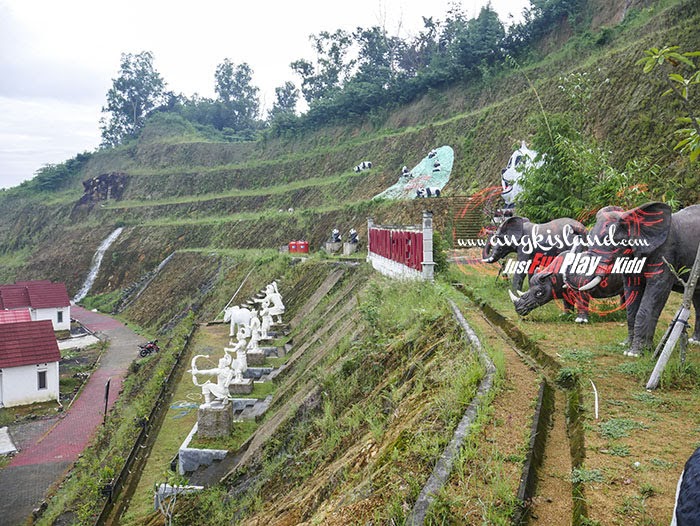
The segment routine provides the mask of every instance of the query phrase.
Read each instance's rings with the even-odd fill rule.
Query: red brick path
[[[146,341],[123,324],[105,315],[91,312],[76,306],[71,306],[71,315],[103,339],[107,338],[110,343],[79,396],[56,423],[42,436],[19,452],[8,465],[0,471],[0,495],[5,495],[6,499],[0,499],[0,524],[5,524],[3,518],[14,521],[28,516],[33,508],[39,505],[45,492],[86,447],[103,421],[105,404],[104,398],[106,381],[111,377],[108,409],[112,407],[118,396],[125,375],[132,360],[138,357],[138,344]],[[27,479],[25,483],[19,481]]]

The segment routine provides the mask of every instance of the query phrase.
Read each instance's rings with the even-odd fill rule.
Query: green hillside
[[[388,113],[385,118],[304,133],[288,138],[269,138],[247,143],[219,143],[207,141],[178,116],[161,115],[149,122],[138,141],[113,149],[98,151],[77,165],[61,182],[59,190],[43,190],[35,183],[1,193],[3,214],[0,220],[0,256],[3,262],[2,280],[37,277],[66,280],[71,290],[77,289],[98,243],[118,224],[128,227],[115,249],[114,265],[103,274],[116,276],[110,283],[98,282],[98,292],[123,287],[175,250],[190,248],[274,248],[296,237],[307,237],[315,250],[334,226],[362,229],[367,214],[389,222],[406,212],[406,203],[368,203],[368,199],[396,181],[401,165],[414,166],[431,148],[447,144],[455,149],[455,166],[444,196],[468,194],[485,186],[498,184],[500,171],[514,146],[533,135],[532,116],[539,115],[538,94],[547,113],[567,111],[567,99],[560,88],[560,76],[583,71],[596,79],[591,106],[585,109],[584,131],[604,141],[611,151],[611,162],[621,168],[628,159],[647,156],[661,167],[659,179],[676,181],[680,205],[696,202],[697,172],[673,152],[673,121],[679,112],[672,98],[659,96],[662,86],[643,74],[636,64],[644,49],[654,45],[677,44],[690,49],[697,41],[698,6],[693,2],[675,2],[636,9],[621,25],[605,29],[605,39],[592,30],[571,37],[562,47],[518,69],[504,69],[474,85],[458,85],[428,95],[410,105]],[[125,173],[127,182],[121,198],[76,205],[82,193],[81,181],[111,173]],[[366,158],[374,162],[373,170],[356,175],[351,168]]]

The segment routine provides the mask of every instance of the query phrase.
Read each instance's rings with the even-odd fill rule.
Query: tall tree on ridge
[[[292,82],[288,81],[282,86],[276,87],[275,90],[276,99],[268,115],[268,119],[272,121],[281,117],[290,117],[295,116],[296,107],[299,97],[299,90]]]
[[[215,125],[219,129],[226,127],[232,128],[237,131],[250,130],[255,129],[255,122],[258,115],[260,104],[258,96],[259,89],[252,85],[252,76],[253,72],[249,65],[245,62],[239,65],[234,64],[230,59],[226,58],[222,63],[217,66],[215,74],[215,90],[218,96],[218,102],[223,106],[219,118]]]
[[[119,76],[113,80],[112,88],[107,92],[107,105],[102,108],[102,112],[110,114],[108,118],[104,115],[100,121],[100,127],[102,131],[103,146],[115,146],[122,143],[125,139],[135,136],[142,127],[149,112],[164,102],[165,83],[160,74],[153,68],[153,54],[149,51],[144,51],[138,54],[122,53]]]
[[[290,67],[302,78],[301,91],[307,103],[311,104],[330,95],[340,89],[348,78],[355,62],[346,58],[353,41],[351,35],[342,29],[338,29],[333,34],[326,31],[310,36],[317,56],[315,64],[305,59],[300,59],[291,63]]]

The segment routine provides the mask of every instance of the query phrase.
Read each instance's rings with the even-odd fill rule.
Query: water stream
[[[80,290],[74,297],[72,301],[76,304],[85,298],[90,290],[98,274],[100,266],[102,262],[104,254],[107,250],[120,234],[123,230],[123,227],[119,227],[112,232],[108,237],[104,239],[93,256],[90,270],[86,279]]]

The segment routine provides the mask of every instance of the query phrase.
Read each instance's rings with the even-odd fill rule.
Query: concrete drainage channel
[[[576,469],[582,466],[585,456],[581,388],[576,380],[564,384],[555,382],[562,367],[560,363],[540,349],[538,345],[486,302],[477,297],[473,292],[458,283],[453,286],[478,306],[487,321],[504,333],[503,338],[508,338],[514,345],[517,352],[533,365],[544,378],[539,391],[539,395],[531,430],[531,436],[518,495],[521,506],[513,520],[513,524],[527,524],[530,518],[531,502],[535,494],[538,480],[537,471],[541,464],[548,446],[547,439],[549,423],[555,414],[562,413],[566,423],[566,431],[569,441],[569,451],[572,469]],[[579,482],[572,482],[572,510],[571,525],[576,526],[586,523],[587,513],[583,484]],[[565,408],[558,408],[553,400],[563,395],[565,402]]]
[[[444,486],[451,473],[454,462],[471,427],[478,415],[478,411],[486,401],[487,397],[493,386],[496,369],[490,358],[483,349],[478,338],[463,316],[456,305],[450,300],[450,305],[457,320],[462,327],[470,345],[485,368],[486,373],[478,388],[475,396],[467,408],[455,431],[452,439],[439,458],[431,475],[421,491],[411,513],[406,521],[406,525],[423,525],[429,508],[439,490]]]

